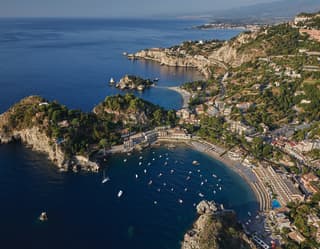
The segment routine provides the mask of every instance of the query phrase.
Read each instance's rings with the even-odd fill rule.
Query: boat
[[[110,84],[114,84],[115,82],[114,78],[111,77],[109,82]]]
[[[163,164],[166,166],[168,164],[167,161]]]
[[[213,174],[212,173],[212,177],[217,178],[217,175]]]
[[[193,174],[192,173],[192,171],[189,171],[189,175]]]
[[[39,217],[39,220],[43,222],[48,220],[48,217],[46,212],[42,212]]]
[[[201,172],[199,168],[197,171],[199,174]]]
[[[159,188],[158,187],[157,192],[161,192],[161,189]]]
[[[213,194],[216,194],[216,191],[214,189]]]
[[[152,158],[153,161],[155,161],[155,158]]]
[[[101,183],[103,184],[111,180],[110,179],[110,178],[106,176],[105,175],[105,171],[103,171],[103,178]]]
[[[143,172],[146,174],[147,172],[147,170],[145,168]]]
[[[135,174],[135,178],[138,179],[138,174]]]
[[[174,172],[174,170],[170,170],[170,173],[173,174]]]
[[[141,160],[144,158],[141,156],[138,158]]]
[[[203,180],[201,183],[201,186],[205,185],[204,184]]]
[[[153,181],[151,179],[148,184],[149,185],[151,185]]]
[[[196,166],[200,164],[198,161],[194,160],[192,163],[193,165],[197,165]]]
[[[203,198],[205,196],[201,193],[197,194],[199,195],[199,197]]]
[[[160,80],[157,76],[154,80],[156,82],[158,82]]]
[[[157,203],[157,201],[154,201],[154,205],[158,204]]]
[[[160,177],[164,174],[161,173],[159,173],[158,177]]]
[[[174,188],[171,188],[171,192],[175,191],[174,190]]]
[[[221,185],[219,188],[220,192],[222,189]]]
[[[180,199],[178,200],[181,205],[183,202],[183,201],[184,200]]]
[[[123,162],[127,162],[127,159],[124,159]]]
[[[252,215],[250,211],[248,211],[248,216],[251,217],[251,215]]]
[[[192,178],[189,176],[187,176],[186,180],[190,180]]]
[[[123,195],[123,191],[121,190],[120,190],[117,195],[118,199],[119,198]]]
[[[149,162],[148,165],[149,166],[152,164]]]
[[[186,193],[188,189],[186,188],[184,190]]]
[[[142,165],[142,162],[139,162],[139,166]]]
[[[128,54],[126,51],[122,53],[124,55],[122,56],[127,56]]]
[[[166,186],[167,185],[165,181],[163,184],[163,186]]]
[[[104,179],[103,177],[102,184],[103,184],[111,180],[110,179],[109,177],[105,177]]]

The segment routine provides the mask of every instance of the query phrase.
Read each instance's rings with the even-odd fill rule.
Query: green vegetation
[[[309,40],[308,35],[304,35],[300,34],[298,28],[293,28],[290,24],[284,23],[286,24],[275,25],[267,28],[258,34],[257,39],[252,39],[247,43],[240,46],[238,50],[240,52],[247,52],[254,49],[259,50],[261,56],[296,55],[299,51],[299,49],[305,49],[315,51],[320,51],[320,44]]]
[[[174,110],[166,110],[158,106],[134,96],[133,94],[127,94],[125,95],[121,95],[111,96],[107,97],[104,101],[95,108],[95,113],[103,119],[110,116],[110,113],[112,113],[112,120],[125,127],[140,131],[144,129],[149,129],[153,127],[164,125],[168,125],[173,126],[176,124],[177,120]]]
[[[45,132],[50,139],[59,144],[67,156],[78,154],[87,155],[96,147],[102,139],[108,140],[108,145],[114,144],[118,142],[119,136],[115,129],[116,127],[114,123],[112,123],[110,117],[105,116],[105,119],[99,119],[94,113],[85,113],[78,110],[70,110],[56,102],[47,103],[45,100],[39,97],[29,97],[16,104],[9,112],[8,124],[6,126],[7,132],[11,130],[18,130],[35,127],[38,127],[40,131]],[[46,104],[41,105],[40,102],[45,102]]]
[[[248,249],[252,247],[243,239],[245,235],[244,234],[239,223],[237,223],[236,217],[234,213],[223,213],[221,214],[212,216],[207,222],[205,228],[200,235],[200,248],[205,249],[218,248],[239,249]]]
[[[299,203],[289,203],[288,206],[290,209],[289,217],[298,230],[306,239],[303,243],[299,245],[289,239],[286,235],[286,231],[283,231],[283,239],[287,242],[284,247],[286,249],[291,249],[314,248],[318,248],[319,246],[315,239],[317,228],[314,226],[308,223],[308,216],[313,215],[319,215],[320,209],[318,203],[320,200],[320,193],[316,193],[311,198],[310,202],[303,203],[297,204]]]
[[[177,120],[175,112],[171,110],[167,111],[160,107],[138,98],[131,94],[123,96],[119,95],[105,98],[107,99],[95,108],[95,113],[85,113],[79,110],[70,110],[64,106],[55,102],[47,102],[42,98],[35,96],[24,99],[12,107],[5,115],[7,122],[0,123],[0,129],[4,132],[8,133],[14,130],[20,130],[35,127],[47,135],[52,142],[58,144],[68,157],[78,154],[87,155],[100,148],[107,148],[120,142],[120,135],[122,130],[128,128],[132,130],[142,130],[161,125],[175,125]]]
[[[196,55],[200,55],[207,56],[211,51],[219,48],[223,46],[223,41],[217,40],[210,40],[208,41],[201,41],[203,42],[195,41],[188,41],[184,42],[180,45],[177,45],[170,48],[172,55],[174,55],[180,57],[184,55],[189,55],[193,56]],[[183,53],[180,52],[184,51],[183,52]]]

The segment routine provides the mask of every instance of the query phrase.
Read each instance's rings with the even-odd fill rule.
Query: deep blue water
[[[127,162],[123,162],[124,156],[115,156],[108,161],[109,168],[107,172],[112,181],[101,185],[102,174],[60,173],[43,155],[33,152],[18,144],[0,146],[0,248],[27,248],[38,249],[75,248],[79,249],[94,248],[122,249],[127,248],[152,249],[178,249],[184,233],[192,224],[195,218],[195,209],[193,204],[200,201],[199,192],[203,193],[205,198],[214,200],[236,210],[240,218],[245,219],[247,212],[254,213],[258,206],[253,193],[245,182],[237,175],[222,164],[200,153],[181,146],[173,151],[163,148],[154,149],[143,152],[142,166],[138,165],[140,154],[126,156]],[[170,68],[149,62],[131,62],[121,55],[123,51],[131,52],[148,47],[166,47],[191,39],[228,39],[235,35],[238,31],[202,31],[189,29],[198,21],[186,21],[71,19],[0,19],[0,86],[0,112],[5,111],[9,106],[23,97],[32,94],[39,94],[51,100],[55,99],[69,107],[90,111],[96,104],[107,96],[119,92],[108,85],[110,77],[118,79],[127,73],[153,78],[160,77],[159,86],[171,86],[203,77],[193,70]],[[180,108],[182,100],[179,95],[171,91],[157,88],[138,95],[168,108]],[[49,222],[41,224],[36,219],[42,211],[48,211]],[[119,199],[116,195],[121,188],[125,194]],[[192,160],[198,160],[201,165],[196,167],[191,164]],[[191,180],[185,180],[191,170]],[[168,156],[168,166],[163,165]],[[178,199],[183,199],[183,204],[178,203]],[[152,179],[153,183],[149,187],[148,182]],[[147,166],[147,162],[152,162],[152,166]],[[147,169],[147,174],[143,174],[143,169]],[[221,192],[216,185],[222,186]],[[211,174],[216,174],[218,178],[214,178]],[[174,174],[169,173],[174,168]]]
[[[177,69],[163,66],[150,62],[132,62],[122,55],[123,51],[132,52],[151,47],[165,47],[178,44],[185,40],[214,39],[212,38],[228,39],[239,32],[232,30],[204,31],[189,29],[198,22],[184,21],[130,20],[82,19],[0,19],[0,77],[1,93],[0,112],[6,110],[9,106],[25,96],[32,94],[39,94],[51,100],[55,99],[69,107],[90,111],[93,107],[108,95],[116,93],[119,91],[109,87],[108,80],[112,77],[118,80],[126,74],[134,74],[150,78],[161,78],[159,85],[164,86],[178,85],[186,81],[203,77],[194,70]],[[177,93],[162,89],[151,89],[140,96],[168,108],[180,108],[182,101],[181,97]]]
[[[102,174],[85,174],[59,173],[54,166],[45,160],[45,156],[33,152],[19,145],[0,146],[0,190],[1,209],[0,216],[0,240],[1,248],[31,248],[36,249],[49,248],[111,248],[179,249],[179,243],[186,229],[190,227],[195,218],[195,209],[192,203],[198,203],[202,198],[197,194],[202,193],[205,199],[213,200],[237,211],[240,218],[245,219],[248,211],[255,212],[257,207],[254,195],[246,183],[227,167],[205,155],[185,147],[179,147],[173,150],[163,148],[151,149],[135,155],[114,157],[108,164],[113,166],[106,172],[111,180],[105,184],[101,184]],[[36,220],[42,210],[48,211],[49,221],[42,224]],[[124,193],[121,198],[117,198],[117,192],[122,189]],[[198,160],[201,164],[197,166],[192,165],[192,160]],[[183,200],[182,204],[178,203],[179,198]],[[142,160],[138,160],[140,156],[144,156]],[[138,173],[138,180],[134,177]],[[222,187],[221,192],[217,184]],[[186,180],[189,175],[191,180]],[[149,185],[150,180],[154,181]],[[124,162],[125,157],[128,161]],[[217,178],[211,175],[215,174]]]

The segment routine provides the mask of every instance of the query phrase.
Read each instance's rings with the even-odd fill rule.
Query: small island
[[[249,249],[258,248],[253,243],[246,235],[237,220],[235,212],[231,210],[225,210],[219,207],[212,201],[208,201],[202,200],[197,206],[197,212],[199,216],[194,224],[192,229],[185,234],[181,249],[208,249],[213,248],[220,249],[218,248],[239,249]]]
[[[133,75],[125,75],[124,77],[120,79],[120,80],[115,86],[120,89],[123,90],[129,89],[130,90],[134,90],[143,91],[147,88],[149,88],[155,84],[155,79],[154,81],[149,79],[144,79],[140,77]]]

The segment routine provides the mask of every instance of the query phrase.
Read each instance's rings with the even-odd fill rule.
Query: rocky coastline
[[[11,143],[20,141],[25,145],[35,151],[43,153],[47,155],[49,160],[53,162],[62,172],[71,169],[76,172],[80,170],[95,172],[99,171],[99,164],[89,159],[89,156],[81,155],[77,153],[72,153],[74,154],[67,153],[63,145],[63,139],[54,138],[50,133],[49,130],[53,129],[54,125],[52,120],[48,120],[44,113],[45,108],[50,105],[48,102],[44,102],[44,99],[38,96],[30,96],[23,99],[12,107],[6,112],[0,115],[0,145],[3,144]],[[61,127],[67,125],[67,120],[59,123]]]
[[[191,230],[188,231],[185,235],[181,245],[181,249],[239,249],[255,249],[255,246],[242,230],[241,225],[237,221],[236,214],[231,210],[225,210],[220,208],[212,201],[203,200],[197,205],[196,209],[199,216],[195,222]]]
[[[55,164],[61,171],[66,171],[70,169],[74,171],[81,170],[91,172],[98,172],[100,166],[97,162],[91,161],[88,157],[76,155],[70,158],[67,157],[65,153],[59,145],[55,142],[50,139],[46,134],[36,127],[32,127],[27,129],[15,130],[11,133],[3,134],[5,133],[0,134],[0,144],[6,144],[21,141],[25,145],[35,151],[46,154],[49,160]]]
[[[231,40],[223,42],[211,41],[206,41],[190,42],[187,45],[183,44],[170,48],[157,48],[145,49],[132,54],[127,55],[128,58],[134,60],[151,60],[167,66],[176,67],[194,68],[204,75],[204,77],[208,79],[212,76],[212,68],[217,67],[227,72],[228,66],[236,67],[259,56],[261,51],[241,51],[241,47],[254,39],[258,34],[258,32],[245,32],[247,33],[242,33],[235,38]]]

